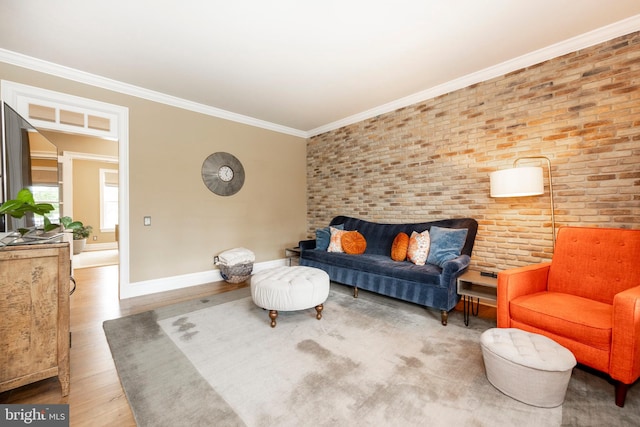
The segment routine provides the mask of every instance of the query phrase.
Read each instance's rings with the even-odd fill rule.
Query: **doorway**
[[[118,237],[119,289],[120,298],[126,297],[130,290],[129,273],[129,217],[128,194],[129,190],[128,175],[128,108],[98,101],[3,80],[0,87],[1,99],[15,110],[39,130],[49,132],[59,132],[103,138],[117,142],[118,163]]]

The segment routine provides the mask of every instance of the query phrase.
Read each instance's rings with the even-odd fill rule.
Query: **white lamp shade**
[[[501,170],[490,173],[490,193],[491,197],[518,197],[539,195],[544,194],[543,171],[541,167],[518,167],[514,168]]]

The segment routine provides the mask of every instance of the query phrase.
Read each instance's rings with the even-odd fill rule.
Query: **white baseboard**
[[[190,287],[223,280],[218,269],[213,270],[182,275],[131,283],[125,288],[120,290],[120,299],[124,299],[151,294]],[[287,259],[278,259],[254,264],[253,273],[277,266],[287,265]]]
[[[118,242],[97,243],[93,243],[93,244],[88,241],[86,245],[85,246],[84,251],[94,251],[105,250],[118,249]]]

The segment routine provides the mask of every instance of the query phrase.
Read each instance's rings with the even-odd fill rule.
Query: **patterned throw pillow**
[[[328,247],[330,243],[331,234],[329,226],[316,230],[316,249],[324,251],[327,251]],[[333,227],[342,230],[344,226],[342,223]]]
[[[409,241],[407,256],[408,260],[419,266],[425,265],[429,253],[430,245],[430,240],[429,231],[427,230],[421,233],[413,231]]]
[[[391,250],[391,258],[395,261],[404,261],[407,257],[408,248],[409,244],[409,236],[405,233],[401,231],[394,239]]]
[[[367,245],[366,240],[363,235],[356,231],[348,231],[343,234],[341,239],[343,251],[348,254],[352,254],[359,255],[364,253]]]
[[[338,252],[343,253],[342,244],[342,236],[348,231],[338,229],[334,227],[330,227],[331,236],[329,245],[327,251],[330,252]]]

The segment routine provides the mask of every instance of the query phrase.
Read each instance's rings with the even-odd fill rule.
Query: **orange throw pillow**
[[[342,236],[342,248],[345,253],[350,254],[354,254],[358,255],[364,253],[366,249],[366,241],[363,235],[356,231],[347,231]]]
[[[391,250],[391,258],[395,261],[405,261],[407,254],[409,243],[409,237],[406,233],[400,232],[394,239]]]

